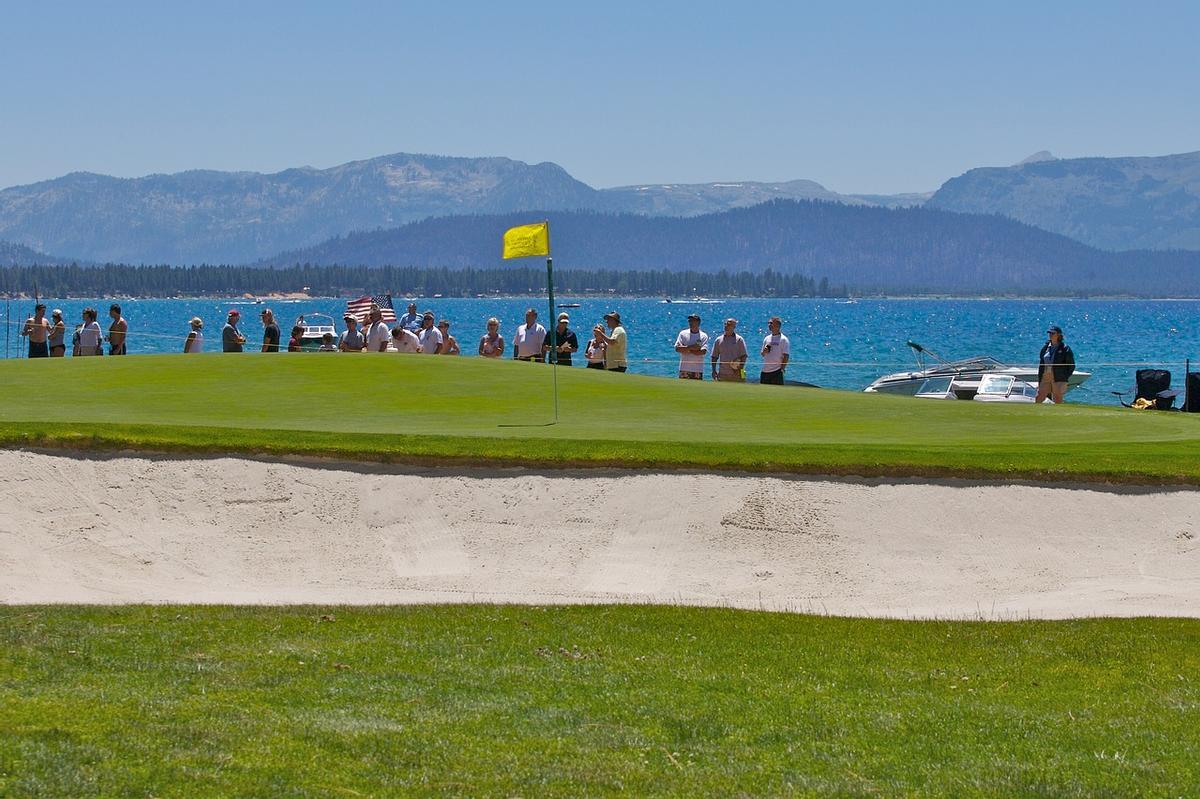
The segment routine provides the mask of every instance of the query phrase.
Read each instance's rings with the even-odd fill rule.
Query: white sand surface
[[[1200,491],[1044,486],[991,483],[778,478],[762,476],[602,471],[420,470],[334,464],[279,463],[240,458],[182,459],[0,451],[0,603],[103,603],[166,602],[284,604],[479,602],[554,603],[609,602],[679,603],[871,616],[1004,618],[1154,615],[1200,616]]]

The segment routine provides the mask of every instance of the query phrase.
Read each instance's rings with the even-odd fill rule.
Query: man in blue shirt
[[[422,325],[422,316],[417,313],[417,306],[415,302],[410,302],[407,307],[407,313],[400,317],[397,321],[399,326],[404,329],[414,333],[418,332]]]

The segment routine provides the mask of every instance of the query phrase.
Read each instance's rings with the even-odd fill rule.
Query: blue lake
[[[915,362],[905,342],[912,339],[950,359],[987,353],[1012,364],[1034,364],[1048,324],[1062,325],[1081,368],[1093,373],[1093,379],[1071,394],[1072,401],[1113,404],[1112,390],[1128,390],[1139,364],[1171,369],[1176,387],[1183,388],[1184,360],[1200,360],[1200,301],[1060,300],[874,300],[736,299],[704,302],[558,297],[558,303],[579,303],[581,307],[567,309],[581,342],[606,310],[620,311],[630,339],[630,371],[673,377],[678,361],[672,346],[690,311],[701,313],[703,329],[716,336],[725,317],[736,317],[753,356],[747,372],[755,372],[755,358],[770,315],[781,315],[792,349],[789,378],[835,388],[860,389],[881,374],[907,368]],[[130,326],[129,353],[180,352],[191,316],[204,318],[209,351],[215,347],[227,310],[236,307],[244,314],[243,331],[251,343],[261,340],[260,308],[273,307],[286,338],[291,322],[302,312],[321,312],[336,316],[340,330],[344,298],[266,301],[202,299],[121,301]],[[547,318],[547,301],[525,298],[417,299],[418,307],[448,320],[465,353],[473,354],[487,317],[496,315],[509,342],[527,307],[536,307],[544,324]],[[99,309],[101,325],[107,328],[108,300],[45,300],[49,308],[62,308],[70,331],[86,305]],[[17,324],[32,312],[32,301],[13,301],[8,308],[6,357],[20,357]],[[404,313],[404,300],[396,299],[397,313]]]

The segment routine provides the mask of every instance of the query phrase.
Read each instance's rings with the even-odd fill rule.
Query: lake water
[[[1112,390],[1128,390],[1140,365],[1171,369],[1176,387],[1183,388],[1184,359],[1200,360],[1200,301],[1058,300],[879,300],[737,299],[701,302],[619,298],[606,299],[558,297],[559,303],[576,302],[582,307],[567,309],[581,342],[606,310],[620,311],[630,339],[630,371],[674,377],[678,360],[672,344],[692,310],[703,316],[702,328],[715,337],[727,316],[737,317],[753,357],[747,371],[756,372],[756,355],[770,315],[781,315],[792,349],[788,378],[836,388],[860,389],[882,374],[908,368],[915,363],[905,341],[912,339],[950,359],[987,353],[1012,364],[1034,364],[1048,325],[1061,325],[1082,369],[1093,372],[1092,380],[1070,395],[1073,401],[1113,404]],[[243,313],[242,330],[252,344],[261,340],[260,308],[273,307],[285,336],[296,315],[312,311],[334,315],[340,327],[346,300],[334,298],[263,301],[203,299],[122,301],[130,326],[129,353],[179,352],[193,314],[204,319],[208,350],[219,347],[219,333],[228,309],[236,307]],[[464,351],[473,354],[487,318],[496,315],[509,342],[527,307],[536,307],[544,325],[547,317],[547,301],[525,298],[419,299],[418,308],[448,319]],[[109,300],[45,300],[49,308],[61,307],[71,329],[85,306],[97,307],[106,330]],[[7,357],[21,357],[16,325],[32,312],[32,301],[12,301],[9,307]],[[404,301],[396,300],[398,315],[404,313]]]

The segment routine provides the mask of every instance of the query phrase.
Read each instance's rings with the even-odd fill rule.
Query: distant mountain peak
[[[1021,166],[1049,161],[1060,160],[1050,152],[1046,150],[1042,150],[1034,153],[1019,161],[1013,166]]]

